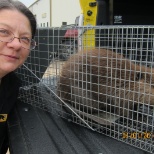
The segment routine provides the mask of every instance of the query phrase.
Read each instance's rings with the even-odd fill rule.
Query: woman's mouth
[[[3,55],[7,61],[15,61],[19,59],[19,57],[12,55]]]
[[[10,58],[16,59],[20,59],[18,57],[10,55],[4,55]]]

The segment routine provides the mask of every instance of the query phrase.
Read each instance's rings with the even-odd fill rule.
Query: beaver
[[[111,50],[107,49],[89,49],[78,52],[70,57],[63,66],[61,72],[57,86],[58,95],[62,100],[66,102],[73,107],[83,112],[98,113],[101,111],[111,113],[122,116],[126,116],[134,111],[139,104],[154,105],[154,69],[138,64],[126,58],[121,54]]]

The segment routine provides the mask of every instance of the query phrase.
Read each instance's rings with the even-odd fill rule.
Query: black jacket
[[[20,81],[14,73],[9,73],[9,74],[2,78],[0,86],[0,154],[4,154],[2,153],[6,150],[4,150],[7,146],[7,127],[6,123],[8,118],[8,116],[10,112],[13,108],[17,99],[18,94],[20,85]]]

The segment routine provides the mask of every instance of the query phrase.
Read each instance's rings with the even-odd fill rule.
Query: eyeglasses
[[[14,35],[11,31],[1,28],[0,29],[0,41],[3,42],[8,42],[8,43],[13,41],[15,37],[16,38],[19,39],[20,44],[21,42],[22,47],[29,50],[30,49],[31,50],[35,48],[36,47],[36,43],[35,40],[31,39],[30,39],[27,37],[23,37],[19,38],[14,36]]]

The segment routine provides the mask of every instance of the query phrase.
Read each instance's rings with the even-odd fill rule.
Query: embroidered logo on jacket
[[[5,122],[7,119],[7,114],[0,114],[0,122]]]

